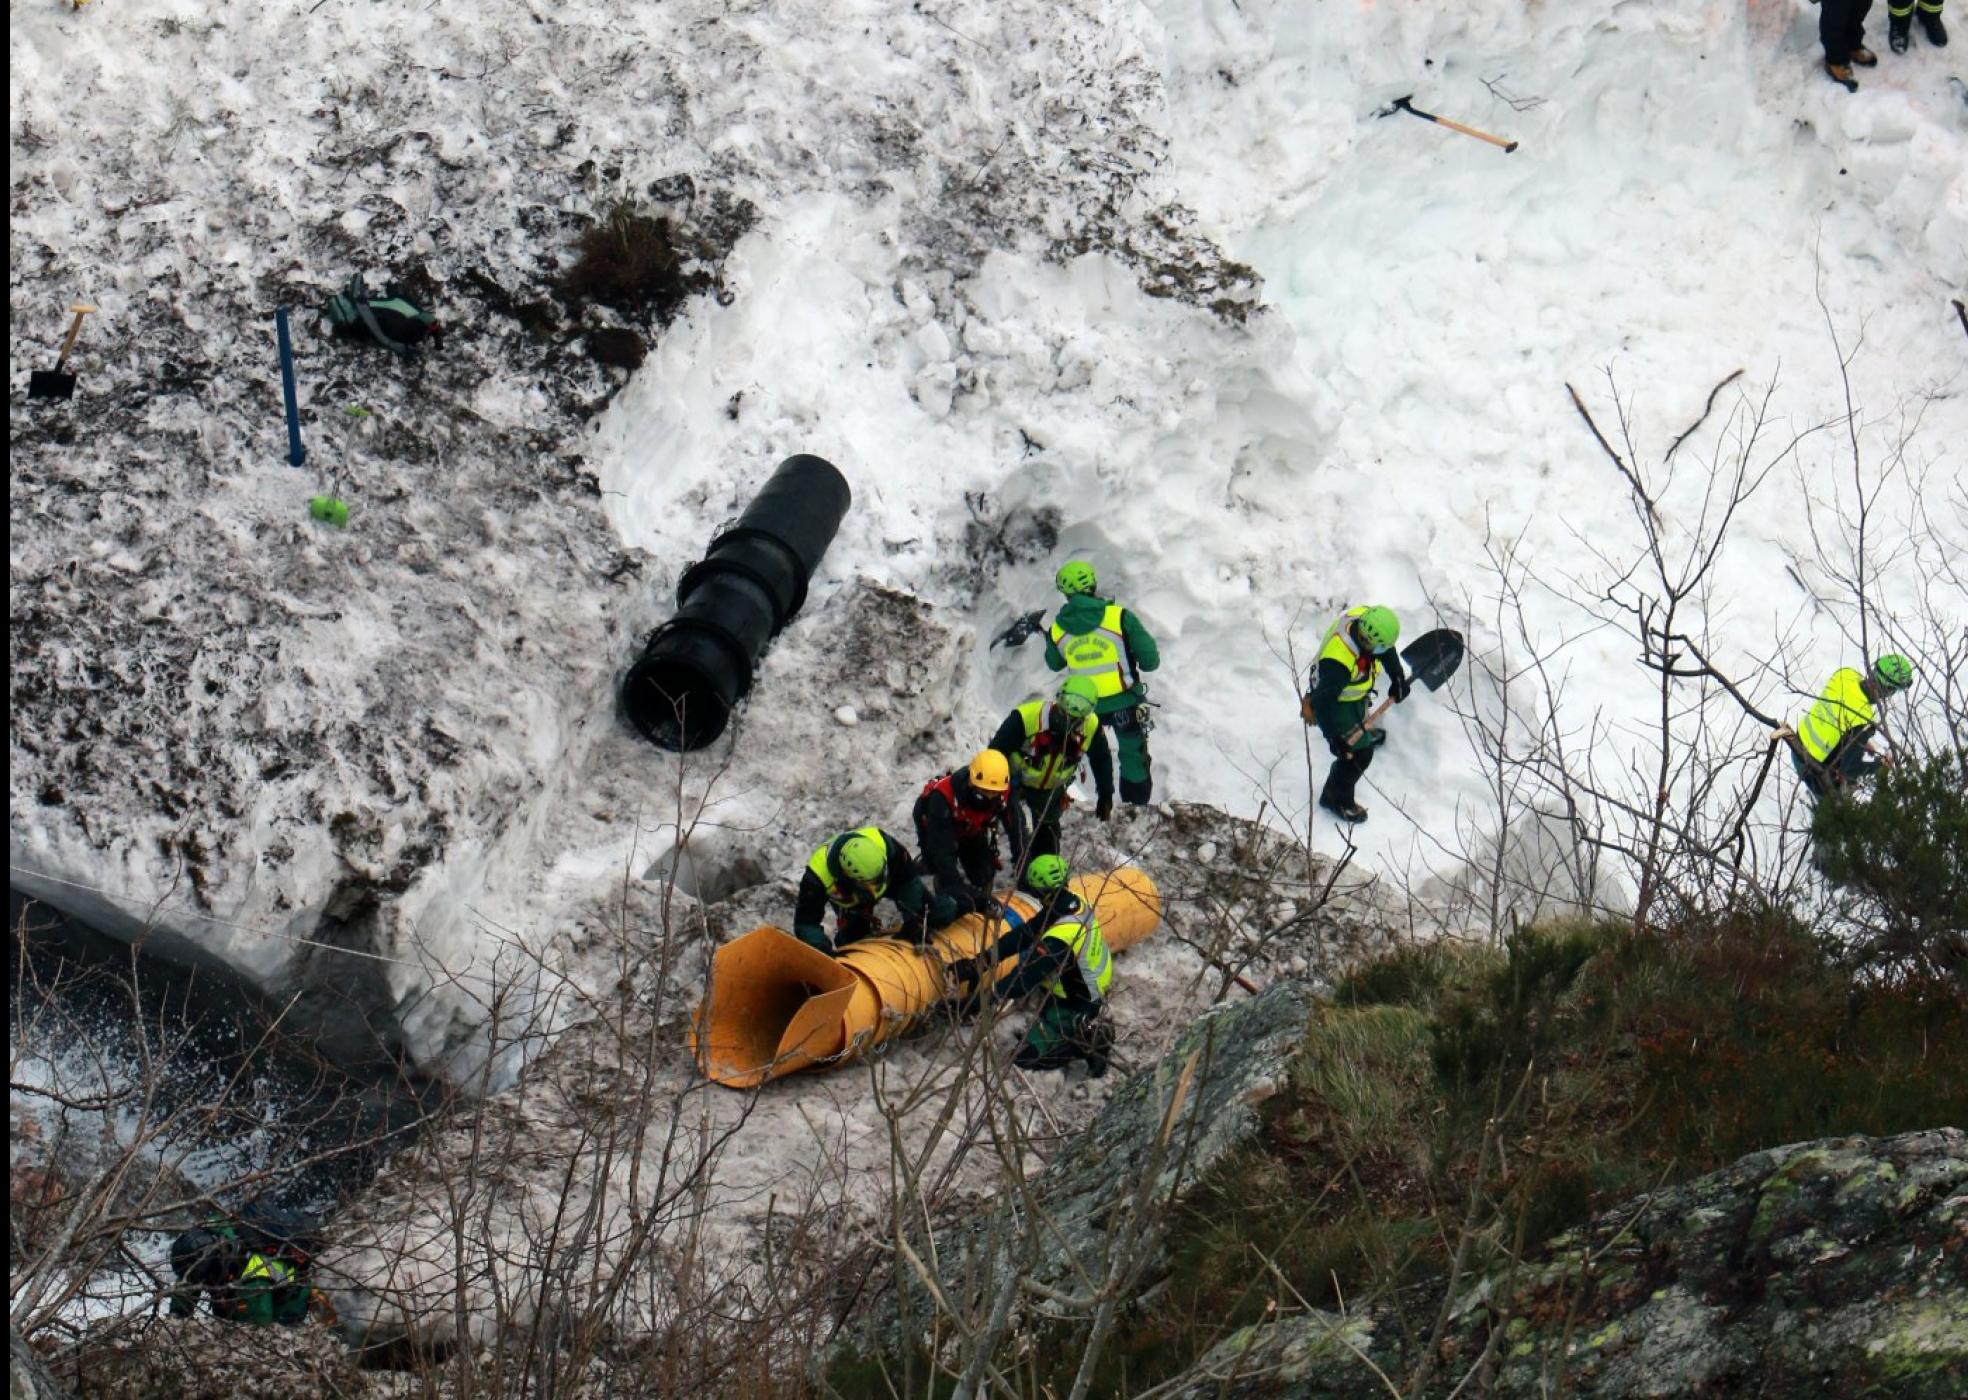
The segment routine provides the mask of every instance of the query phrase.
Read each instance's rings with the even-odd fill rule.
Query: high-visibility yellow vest
[[[1085,633],[1067,634],[1055,618],[1048,635],[1065,661],[1069,675],[1086,677],[1093,681],[1098,698],[1104,699],[1122,693],[1128,686],[1125,670],[1126,644],[1122,626],[1122,607],[1109,603],[1096,627]]]
[[[1080,760],[1100,727],[1097,714],[1090,714],[1081,721],[1077,746],[1069,742],[1066,752],[1054,750],[1046,738],[1045,711],[1050,702],[1042,698],[1018,706],[1016,712],[1021,719],[1026,739],[1019,752],[1011,756],[1011,765],[1023,786],[1039,790],[1052,790],[1070,783],[1078,770]]]
[[[264,1278],[271,1284],[278,1286],[289,1281],[293,1272],[291,1265],[280,1259],[271,1259],[257,1252],[250,1255],[240,1274],[241,1281]]]
[[[1876,723],[1875,709],[1864,689],[1864,678],[1858,670],[1848,667],[1836,671],[1827,683],[1824,692],[1799,721],[1797,731],[1800,744],[1817,762],[1824,763],[1847,733],[1854,729]]]
[[[1380,676],[1381,666],[1378,658],[1370,652],[1363,655],[1352,644],[1350,633],[1351,623],[1367,611],[1365,605],[1346,610],[1330,626],[1318,657],[1318,661],[1335,660],[1344,665],[1353,679],[1339,694],[1338,699],[1343,702],[1364,700],[1372,691]]]
[[[1090,909],[1083,909],[1080,915],[1054,924],[1045,930],[1043,937],[1064,943],[1072,952],[1078,964],[1084,983],[1092,992],[1095,1001],[1103,1000],[1111,981],[1112,957],[1102,938],[1097,920]],[[1048,989],[1054,996],[1065,998],[1068,993],[1063,981],[1055,981]]]
[[[843,885],[836,883],[837,877],[830,858],[836,843],[843,838],[837,836],[819,847],[809,859],[808,868],[821,882],[830,901],[838,907],[859,908],[870,906],[881,898],[886,888],[886,880],[872,887],[850,881]],[[881,849],[885,863],[889,854],[887,843],[878,827],[865,827],[846,835],[858,834],[870,838]]]

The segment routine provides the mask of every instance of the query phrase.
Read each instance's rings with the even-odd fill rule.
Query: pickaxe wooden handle
[[[1518,142],[1493,135],[1455,121],[1412,107],[1411,102],[1412,93],[1394,100],[1393,107],[1406,111],[1413,115],[1500,147],[1507,153],[1514,152],[1518,147]]]
[[[62,344],[56,367],[57,371],[62,370],[78,338],[84,316],[97,310],[94,306],[78,303],[71,306],[74,318]]]

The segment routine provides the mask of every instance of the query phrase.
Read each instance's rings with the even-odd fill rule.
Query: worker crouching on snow
[[[215,1318],[254,1325],[297,1324],[308,1318],[316,1295],[306,1279],[312,1258],[305,1247],[244,1222],[220,1217],[185,1232],[174,1239],[169,1256],[176,1282],[169,1295],[169,1312],[176,1317],[191,1317],[202,1297]]]
[[[1814,797],[1822,798],[1891,763],[1890,757],[1875,754],[1870,742],[1877,731],[1876,704],[1911,685],[1914,671],[1905,657],[1887,653],[1873,663],[1869,677],[1848,666],[1833,673],[1819,698],[1797,723],[1792,758],[1794,768]]]
[[[1097,714],[1103,726],[1113,731],[1118,751],[1119,795],[1122,804],[1146,804],[1152,796],[1152,764],[1147,743],[1149,722],[1141,673],[1156,671],[1160,658],[1156,642],[1132,612],[1097,594],[1098,580],[1090,563],[1072,560],[1059,569],[1054,583],[1066,599],[1049,628],[1045,659],[1049,669],[1088,679],[1095,688]]]
[[[804,942],[831,955],[841,946],[883,933],[875,920],[876,905],[887,896],[903,915],[900,936],[920,944],[927,936],[928,895],[913,855],[898,838],[872,826],[842,833],[815,850],[799,885],[794,916],[794,934]],[[829,941],[821,922],[827,905],[834,906],[837,935]]]
[[[1010,798],[1010,769],[1003,754],[986,748],[975,755],[966,768],[958,768],[925,786],[915,805],[913,815],[923,863],[934,878],[935,898],[931,907],[931,925],[938,928],[967,913],[981,913],[992,906],[996,872],[1002,867],[996,832],[1002,827],[1008,838],[1014,869],[1023,861],[1025,844],[1018,808]]]
[[[1027,870],[1027,885],[1041,900],[1039,909],[974,959],[957,959],[946,970],[954,987],[971,987],[966,1000],[978,1005],[987,999],[1002,1004],[1043,988],[1048,994],[1012,1063],[1021,1068],[1037,1070],[1063,1068],[1076,1059],[1085,1059],[1091,1078],[1106,1074],[1113,1031],[1100,1017],[1112,976],[1112,959],[1091,906],[1067,889],[1068,868],[1056,854],[1032,857]],[[992,980],[1001,962],[1016,957],[1018,965],[1001,979]]]

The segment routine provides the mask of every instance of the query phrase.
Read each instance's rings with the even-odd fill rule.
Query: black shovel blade
[[[59,371],[32,371],[30,379],[29,394],[30,398],[52,398],[66,400],[71,399],[77,376]]]
[[[1431,691],[1437,690],[1451,678],[1462,662],[1465,646],[1463,634],[1450,629],[1437,629],[1424,634],[1402,650],[1401,655],[1411,681],[1421,684]]]

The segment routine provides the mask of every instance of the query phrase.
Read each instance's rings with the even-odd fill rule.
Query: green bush
[[[1498,951],[1406,948],[1355,970],[1311,1021],[1286,1092],[1267,1102],[1267,1138],[1219,1168],[1170,1227],[1170,1281],[1124,1352],[1127,1381],[1138,1388],[1177,1371],[1233,1327],[1259,1319],[1268,1306],[1433,1296],[1412,1287],[1448,1272],[1474,1184],[1482,1207],[1465,1261],[1478,1275],[1635,1194],[1713,1171],[1760,1147],[1849,1132],[1881,1135],[1968,1121],[1968,999],[1954,980],[1932,976],[1880,977],[1829,948],[1787,910],[1750,908],[1640,935],[1620,923],[1527,929]]]
[[[1855,898],[1862,931],[1847,951],[1850,961],[1894,973],[1944,974],[1968,981],[1968,753],[1957,751],[1881,770],[1866,789],[1821,800],[1813,814],[1812,833],[1817,865],[1831,883]]]

